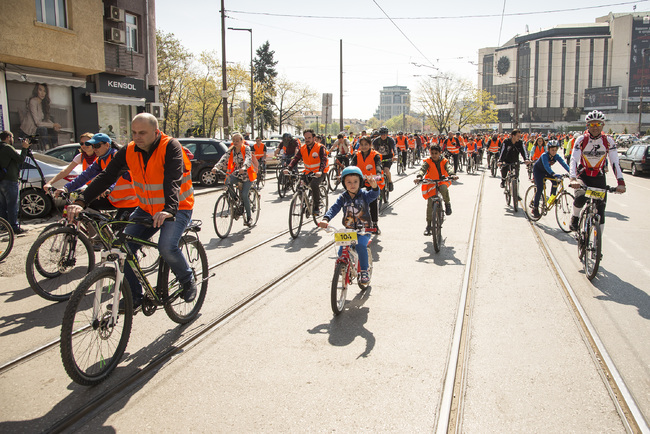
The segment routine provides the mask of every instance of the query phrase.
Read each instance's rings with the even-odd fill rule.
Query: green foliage
[[[625,126],[623,133],[624,134],[628,134],[627,126],[626,128]]]
[[[256,84],[255,110],[261,120],[264,129],[275,129],[277,125],[276,120],[276,114],[274,110],[274,99],[276,95],[275,85],[275,81],[278,74],[274,67],[279,63],[273,59],[274,51],[270,50],[270,43],[267,41],[256,50],[256,56],[253,62],[254,66],[254,80]]]

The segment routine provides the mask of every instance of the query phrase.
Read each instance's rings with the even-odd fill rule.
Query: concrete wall
[[[3,0],[0,18],[0,62],[16,64],[54,70],[70,72],[80,76],[88,75],[104,71],[104,32],[102,23],[103,7],[101,0],[80,0],[68,1],[68,29],[47,25],[36,21],[35,1],[25,0]]]

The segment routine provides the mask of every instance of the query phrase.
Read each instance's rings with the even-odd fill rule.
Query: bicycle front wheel
[[[259,192],[255,189],[249,189],[249,197],[251,212],[251,227],[256,225],[259,218],[260,212],[260,197]]]
[[[519,197],[518,192],[518,182],[517,178],[513,178],[511,182],[512,182],[511,194],[512,196],[512,203],[514,211],[515,212],[519,211],[518,210]]]
[[[312,212],[312,219],[317,226],[319,219],[328,209],[329,200],[328,195],[328,190],[326,185],[319,185],[320,195],[320,203],[319,208],[323,211],[318,213]]]
[[[504,193],[507,206],[511,205],[510,204],[511,196],[510,184],[507,180],[505,183],[504,189]]]
[[[205,249],[200,241],[195,235],[188,233],[183,236],[179,243],[179,247],[189,264],[197,286],[197,294],[194,300],[190,302],[186,302],[179,296],[182,291],[181,284],[172,273],[173,280],[168,280],[170,268],[166,266],[163,272],[168,273],[167,278],[164,279],[167,284],[168,290],[168,294],[177,296],[170,299],[164,306],[165,312],[171,320],[179,324],[184,324],[189,322],[196,318],[204,302],[207,293],[209,268],[207,256]]]
[[[40,235],[29,250],[26,261],[26,275],[29,283],[34,292],[45,299],[52,301],[63,301],[68,300],[75,289],[94,267],[95,263],[95,254],[90,241],[84,234],[71,227],[62,226],[46,232]]]
[[[556,219],[560,229],[566,233],[571,233],[570,224],[573,212],[573,207],[574,197],[570,192],[564,191],[556,198],[555,205],[555,209]]]
[[[233,221],[233,216],[229,201],[227,197],[227,193],[224,193],[218,198],[214,209],[213,220],[215,231],[218,236],[223,239],[227,237],[231,229]]]
[[[491,175],[492,177],[496,177],[497,171],[497,165],[495,159],[497,157],[493,156],[490,161],[490,165]]]
[[[600,224],[593,221],[586,224],[586,227],[584,243],[585,249],[583,259],[584,270],[588,279],[591,280],[596,276],[601,258],[601,231]]]
[[[286,185],[286,176],[283,172],[282,170],[278,170],[277,173],[277,181],[278,195],[280,198],[284,198],[286,194],[285,183]]]
[[[533,215],[534,203],[534,199],[536,192],[536,187],[533,183],[527,190],[524,199],[524,205],[523,203],[524,210],[529,220],[534,221],[538,221],[541,217],[541,213],[538,218]],[[542,194],[542,196],[540,199],[540,207],[543,207],[543,202],[544,204],[545,199]]]
[[[344,309],[346,301],[347,291],[349,284],[349,264],[345,262],[337,262],[336,264],[331,287],[331,305],[334,315],[339,315]]]
[[[442,210],[439,201],[434,201],[432,209],[432,232],[433,246],[436,253],[440,252],[442,242],[441,229],[441,214]]]
[[[64,368],[72,380],[78,384],[90,386],[97,384],[106,379],[119,362],[126,348],[131,332],[133,312],[132,295],[125,279],[120,286],[120,294],[115,298],[117,287],[115,268],[110,267],[101,267],[92,271],[80,284],[71,297],[65,311],[62,323],[60,348]],[[117,307],[116,298],[124,301],[124,313],[118,313],[116,317],[112,314]]]
[[[289,227],[290,233],[292,238],[297,238],[300,232],[303,221],[304,213],[304,204],[301,193],[298,193],[293,196],[290,206],[289,219]]]
[[[14,241],[14,234],[13,230],[8,222],[4,219],[0,217],[0,261],[4,260],[8,256],[11,251],[13,247]]]
[[[338,186],[340,182],[340,172],[339,168],[335,163],[330,169],[327,175],[328,186],[330,191],[335,191]]]

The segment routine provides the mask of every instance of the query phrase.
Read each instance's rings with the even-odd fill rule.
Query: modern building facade
[[[385,86],[380,92],[380,104],[374,116],[383,122],[395,116],[410,113],[410,90],[405,86]]]
[[[154,15],[155,0],[78,0],[72,1],[26,0],[8,0],[3,3],[3,12],[0,16],[0,98],[0,129],[13,131],[16,136],[38,134],[40,143],[34,148],[43,150],[60,144],[75,142],[83,132],[104,132],[123,145],[131,139],[130,120],[136,113],[148,110],[162,117],[157,100],[157,70]]]
[[[650,102],[650,38],[650,13],[610,14],[590,24],[563,25],[533,33],[516,36],[500,47],[489,47],[479,50],[478,87],[496,96],[500,127],[511,128],[516,124],[521,128],[535,130],[553,130],[580,126],[587,112],[597,108],[607,114],[609,128],[620,132],[626,129],[631,132],[637,132],[639,120],[639,102],[643,94],[646,102]],[[650,127],[650,115],[644,113],[642,131]],[[646,105],[645,113],[650,111]]]

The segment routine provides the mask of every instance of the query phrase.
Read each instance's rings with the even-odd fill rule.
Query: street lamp
[[[250,71],[251,81],[250,85],[251,105],[251,140],[255,140],[254,123],[254,99],[253,76],[253,47],[252,32],[252,28],[236,28],[228,27],[229,30],[240,31],[248,31],[250,34],[251,47],[250,56]]]

